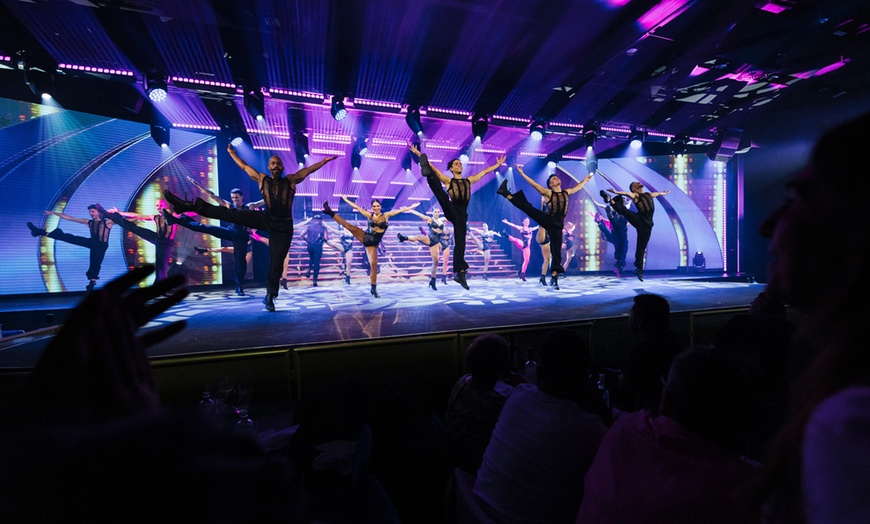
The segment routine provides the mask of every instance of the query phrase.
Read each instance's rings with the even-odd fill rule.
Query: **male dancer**
[[[565,271],[561,264],[561,250],[564,220],[568,210],[569,196],[581,190],[592,177],[591,173],[573,187],[562,190],[560,178],[555,174],[548,176],[546,188],[542,186],[526,175],[520,165],[516,165],[517,170],[526,181],[547,199],[547,212],[539,210],[526,200],[522,189],[512,195],[507,186],[507,180],[504,180],[496,192],[506,198],[516,207],[524,212],[546,230],[550,240],[551,245],[555,245],[557,249],[551,249],[552,258],[551,273],[551,286],[558,291],[558,276]]]
[[[206,234],[232,242],[232,250],[234,265],[233,269],[236,286],[235,293],[239,296],[245,296],[243,285],[247,270],[248,256],[251,251],[250,242],[250,228],[238,224],[232,223],[225,227],[202,224],[183,214],[179,218],[175,218],[168,210],[164,210],[164,215],[168,223],[176,223],[190,230]],[[241,189],[235,188],[231,190],[231,202],[226,201],[188,176],[188,180],[192,183],[203,193],[207,195],[224,207],[234,209],[246,208]],[[194,248],[199,252],[199,248]]]
[[[447,176],[435,167],[431,165],[426,154],[422,154],[413,143],[409,150],[420,158],[421,173],[426,179],[429,186],[443,210],[444,216],[453,224],[455,248],[453,254],[453,262],[454,280],[467,290],[469,287],[467,283],[466,274],[469,267],[465,259],[466,238],[468,217],[467,210],[471,194],[471,186],[504,163],[506,156],[499,157],[494,165],[490,166],[476,174],[467,178],[462,178],[463,165],[459,159],[452,159],[447,164],[448,171],[452,174],[452,178]]]
[[[310,175],[338,156],[328,157],[310,166],[304,167],[294,174],[284,177],[284,167],[281,158],[277,156],[270,157],[268,165],[269,175],[259,172],[241,159],[229,144],[227,150],[234,162],[253,180],[257,182],[265,203],[265,211],[242,209],[231,209],[209,204],[198,197],[194,202],[185,201],[168,191],[164,191],[164,195],[178,213],[193,211],[202,216],[232,222],[252,228],[268,230],[270,241],[269,245],[270,255],[268,274],[267,292],[264,299],[265,309],[271,312],[275,311],[274,300],[277,296],[284,260],[289,250],[293,233],[292,207],[297,185]]]
[[[155,246],[155,281],[165,280],[168,276],[170,258],[176,232],[176,225],[167,222],[164,212],[168,206],[167,202],[160,198],[156,202],[156,215],[141,215],[130,212],[122,212],[114,207],[107,211],[98,202],[95,206],[101,218],[107,218],[125,230],[129,231]],[[151,230],[136,224],[129,219],[140,221],[152,221],[155,225],[155,230]]]
[[[621,199],[611,199],[605,192],[601,193],[607,203],[612,204],[615,211],[626,218],[631,225],[635,227],[637,234],[637,243],[635,253],[635,273],[640,281],[643,281],[644,257],[654,223],[653,218],[655,207],[653,198],[669,194],[669,190],[661,192],[643,192],[644,185],[636,181],[629,185],[630,192],[616,191],[611,188],[606,191],[631,198],[635,205],[637,212],[627,209]]]
[[[48,233],[45,229],[38,228],[31,222],[26,223],[33,236],[44,236],[76,245],[89,248],[90,252],[89,266],[85,276],[90,280],[85,290],[90,291],[94,289],[108,245],[109,234],[114,222],[100,217],[95,204],[87,206],[91,219],[74,217],[54,211],[45,211],[45,215],[55,215],[62,219],[87,225],[90,233],[90,238],[65,233],[59,227]]]
[[[309,258],[309,262],[306,277],[308,279],[313,271],[313,288],[318,286],[317,282],[319,275],[323,250],[323,246],[328,240],[328,229],[324,226],[321,215],[314,215],[311,224],[306,227],[300,234],[301,238],[306,242]]]
[[[613,206],[613,200],[603,189],[600,192],[605,201],[609,201],[612,203],[606,205],[602,205],[595,202],[596,206],[604,207],[607,218],[606,220],[598,213],[593,215],[596,222],[604,238],[614,246],[614,270],[617,276],[620,276],[625,266],[628,244],[627,227],[628,223],[626,218],[615,211]],[[618,199],[624,204],[623,198],[621,195]]]

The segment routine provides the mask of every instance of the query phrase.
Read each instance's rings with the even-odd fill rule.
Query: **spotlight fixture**
[[[245,107],[250,115],[258,121],[263,121],[265,114],[263,92],[259,89],[246,89],[243,98]]]
[[[412,158],[411,160],[412,155],[410,151],[409,151],[403,155],[401,159],[401,166],[406,172],[410,171],[412,163]]]
[[[250,142],[250,138],[248,136],[243,124],[239,122],[231,122],[233,123],[223,126],[229,143],[234,147],[238,147],[246,141]]]
[[[587,173],[591,174],[595,174],[598,168],[598,164],[597,159],[593,156],[591,156],[586,159],[586,165]]]
[[[638,149],[642,147],[645,137],[644,132],[639,130],[635,127],[633,127],[629,137],[630,147],[633,149]]]
[[[718,130],[713,141],[710,145],[706,154],[710,160],[725,162],[731,159],[732,156],[739,151],[743,133],[743,129],[727,128],[723,128]]]
[[[308,137],[301,131],[296,131],[293,136],[293,145],[297,162],[300,166],[304,166],[305,162],[309,155],[309,148]]]
[[[150,130],[152,139],[162,148],[168,148],[170,137],[170,125],[164,121],[155,118],[155,121],[151,123]]]
[[[365,137],[358,137],[355,142],[354,151],[356,153],[361,157],[366,155],[368,151],[368,148]]]
[[[540,119],[536,119],[531,123],[530,128],[530,135],[531,140],[536,141],[541,141],[545,134],[545,125],[544,121]]]
[[[342,97],[333,96],[332,99],[330,112],[332,116],[336,121],[340,121],[347,117],[347,111]]]
[[[675,156],[680,157],[684,155],[687,150],[687,146],[688,136],[684,134],[679,134],[674,137],[672,144],[672,154]]]
[[[143,81],[146,93],[151,101],[156,103],[160,103],[166,100],[168,94],[167,89],[167,84],[164,78],[156,74],[151,75],[147,74],[144,77]]]
[[[39,96],[44,100],[49,100],[52,98],[51,91],[53,90],[54,82],[53,76],[44,69],[37,67],[27,67],[25,64],[25,82],[34,95]]]
[[[589,122],[583,126],[584,138],[584,142],[587,150],[593,149],[595,143],[599,135],[600,131],[600,126],[599,122],[593,120]]]
[[[472,132],[473,136],[476,141],[482,141],[487,132],[488,128],[488,124],[487,115],[480,113],[474,113],[471,118],[472,124]]]
[[[354,170],[358,170],[361,165],[361,155],[355,148],[351,153],[350,157],[351,165]]]
[[[405,117],[406,122],[410,130],[414,133],[419,136],[423,136],[423,130],[421,122],[421,115],[419,106],[408,106],[407,113]]]

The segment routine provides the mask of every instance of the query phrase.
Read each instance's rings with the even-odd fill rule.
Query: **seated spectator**
[[[666,377],[674,357],[682,351],[682,346],[674,332],[669,329],[670,309],[667,300],[660,296],[651,294],[642,294],[634,297],[634,302],[629,312],[629,326],[639,339],[622,368],[618,383],[618,389],[615,400],[617,408],[622,411],[634,411],[644,408],[654,414],[659,406],[663,382]]]
[[[751,522],[745,498],[740,492],[754,478],[755,472],[732,448],[749,415],[752,395],[746,374],[738,364],[719,352],[708,349],[695,349],[683,353],[674,360],[663,392],[659,416],[644,412],[626,414],[617,419],[606,435],[585,478],[585,492],[576,523],[621,523],[717,524]]]
[[[7,522],[305,522],[304,502],[287,464],[271,462],[252,440],[216,431],[196,417],[161,409],[146,352],[148,347],[167,338],[185,327],[180,321],[138,335],[137,329],[187,296],[187,289],[178,289],[185,277],[175,275],[148,287],[131,289],[155,270],[150,266],[141,266],[90,293],[71,313],[68,321],[45,350],[24,390],[10,405],[4,406],[0,434],[0,506]]]
[[[455,450],[454,465],[472,473],[477,471],[497,420],[512,388],[499,379],[509,371],[509,349],[507,341],[503,337],[493,334],[484,334],[476,338],[468,347],[465,354],[466,365],[470,372],[459,379],[451,391],[444,420],[447,429],[458,446]]]
[[[826,133],[817,143],[807,166],[789,183],[788,198],[762,225],[761,234],[770,239],[767,292],[794,308],[802,316],[791,352],[809,363],[792,387],[791,415],[772,444],[765,480],[757,500],[766,523],[847,523],[870,522],[870,352],[867,348],[866,326],[870,310],[870,259],[866,237],[860,236],[870,228],[870,217],[863,205],[845,205],[845,194],[868,170],[860,153],[870,136],[870,114],[865,114]],[[824,239],[824,263],[819,263],[819,239]]]
[[[601,406],[596,387],[589,379],[589,350],[584,340],[573,331],[563,329],[550,332],[543,339],[538,353],[537,384],[518,384],[505,404],[485,453],[473,487],[473,494],[493,520],[500,523],[552,523],[574,522],[583,494],[583,477],[606,430],[601,418],[592,411]]]

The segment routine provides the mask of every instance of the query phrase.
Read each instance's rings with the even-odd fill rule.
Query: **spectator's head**
[[[744,368],[727,355],[709,348],[701,347],[689,350],[677,356],[671,366],[663,392],[660,410],[660,414],[678,422],[705,438],[723,445],[731,445],[743,430],[752,409],[751,402],[755,395]]]
[[[652,294],[642,294],[634,296],[634,302],[629,312],[629,319],[632,330],[642,333],[651,333],[669,329],[670,311],[669,304],[666,299],[660,296]]]
[[[869,172],[859,153],[870,137],[870,113],[831,130],[821,138],[815,147],[810,162],[789,184],[788,198],[761,226],[761,234],[770,239],[767,292],[791,305],[831,317],[839,315],[857,298],[864,304],[868,289],[868,266],[870,262],[870,244],[854,232],[866,232],[870,226],[870,216],[864,206],[851,204],[848,190]]]
[[[549,332],[544,336],[538,353],[537,384],[538,388],[553,396],[561,398],[573,398],[577,389],[585,381],[589,374],[590,353],[587,343],[574,331],[567,329],[558,329]]]
[[[478,386],[486,388],[492,388],[500,376],[509,370],[509,347],[507,341],[501,336],[489,333],[481,335],[474,339],[466,350],[465,357],[466,364],[471,374],[473,383]]]
[[[767,290],[760,292],[750,304],[748,314],[756,318],[782,318],[786,316],[786,308],[784,303],[780,300],[772,296]]]

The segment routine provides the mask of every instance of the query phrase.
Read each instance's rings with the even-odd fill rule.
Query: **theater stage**
[[[572,322],[618,317],[627,313],[634,295],[641,293],[660,294],[671,303],[672,313],[746,307],[764,287],[752,278],[705,274],[700,275],[650,274],[642,282],[633,277],[618,278],[611,275],[573,275],[561,278],[559,291],[543,286],[534,278],[522,283],[518,278],[470,279],[468,292],[452,281],[434,291],[428,288],[426,279],[383,279],[378,285],[379,299],[370,295],[368,278],[361,275],[347,285],[342,281],[324,282],[314,288],[305,280],[279,293],[274,314],[263,310],[264,287],[250,287],[247,296],[237,298],[231,289],[194,290],[187,299],[150,323],[146,328],[182,319],[188,320],[187,329],[149,350],[152,357],[212,354],[394,337],[482,330],[560,322]],[[56,315],[59,323],[83,295],[68,294],[64,296],[29,297],[1,300],[5,329],[15,328],[8,320],[13,313],[16,317]],[[0,347],[0,368],[29,368],[35,364],[48,339],[28,339]]]

